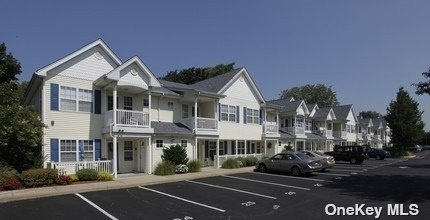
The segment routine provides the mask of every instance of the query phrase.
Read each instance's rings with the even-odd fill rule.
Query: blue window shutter
[[[238,106],[236,106],[236,122],[239,123],[240,123],[240,107]]]
[[[79,161],[82,161],[84,158],[84,147],[83,140],[79,140],[79,150],[78,148],[79,152]]]
[[[231,141],[231,150],[232,154],[235,154],[235,141]]]
[[[218,107],[218,118],[220,122],[221,120],[221,105],[219,102]]]
[[[101,139],[95,139],[95,145],[94,143],[95,149],[95,160],[100,160],[101,158]]]
[[[101,114],[101,90],[94,90],[94,113],[97,114]]]
[[[247,113],[246,109],[248,108],[244,107],[243,110],[244,110],[243,113],[243,123],[246,124],[247,122]]]
[[[57,84],[51,84],[50,87],[50,95],[51,93],[50,102],[50,106],[52,111],[58,111],[59,109],[59,85]]]
[[[228,154],[227,150],[228,151],[227,145],[227,141],[224,141],[224,155],[227,155]]]
[[[50,139],[50,143],[51,157],[51,161],[58,162],[59,162],[59,139]]]
[[[260,113],[259,111],[260,115],[259,113],[260,120],[259,118],[259,123],[261,126],[263,119],[263,112],[260,108]]]
[[[209,145],[208,141],[205,141],[205,158],[208,158],[209,156]]]

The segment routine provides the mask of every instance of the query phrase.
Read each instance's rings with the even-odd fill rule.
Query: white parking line
[[[117,220],[119,219],[113,216],[109,213],[101,208],[97,205],[86,198],[80,194],[79,193],[75,193],[75,195],[79,197],[86,202],[104,214],[110,219],[113,220]]]
[[[356,170],[354,170],[350,169],[352,170],[338,169],[328,169],[329,171],[333,171],[348,172],[363,172],[363,170],[362,169]]]
[[[233,176],[221,175],[224,177],[236,179],[240,179],[241,180],[255,182],[265,184],[280,186],[285,187],[298,189],[303,190],[311,190],[308,188],[300,187],[288,185],[276,183],[263,181],[257,180],[252,179],[244,178]]]
[[[200,182],[189,180],[184,180],[187,182],[203,185],[211,187],[218,188],[222,189],[229,190],[242,193],[248,194],[256,196],[258,196],[271,199],[276,199],[278,198],[266,195],[250,192],[242,190],[226,187],[222,186],[214,185],[206,183]]]
[[[254,173],[256,172],[252,173],[253,174],[264,175],[280,177],[285,178],[289,178],[305,180],[313,181],[328,182],[332,182],[332,181],[320,179],[310,178],[301,177],[289,176],[273,174],[265,173]]]
[[[334,176],[338,176],[347,177],[352,175],[344,174],[330,173],[329,173],[318,172],[314,174],[321,175],[325,175]]]
[[[211,206],[200,203],[186,199],[176,196],[159,191],[152,189],[140,186],[139,187],[139,188],[153,192],[163,195],[173,198],[190,203],[200,206],[204,207],[218,211],[222,212],[226,212],[226,210],[225,210]]]

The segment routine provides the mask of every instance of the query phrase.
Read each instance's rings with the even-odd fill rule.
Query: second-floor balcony
[[[214,118],[195,117],[191,117],[189,118],[185,118],[180,120],[181,123],[194,130],[196,134],[208,134],[216,132],[218,132],[218,120]]]
[[[125,127],[136,127],[149,128],[149,113],[146,111],[139,111],[129,110],[117,109],[116,112],[116,122],[115,124],[113,119],[114,115],[114,111],[112,110],[105,112],[105,126],[110,126],[112,123],[114,126]]]
[[[320,129],[321,130],[317,130],[316,133],[321,135],[325,137],[331,137],[333,136],[333,132],[332,130]]]
[[[276,122],[264,122],[263,127],[263,134],[268,137],[278,137],[279,135],[279,128]]]
[[[347,137],[347,132],[345,131],[333,131],[333,135],[336,137],[344,139]]]
[[[283,130],[291,134],[298,135],[304,135],[305,133],[305,128],[303,127],[284,127]]]
[[[377,134],[374,134],[373,137],[375,140],[381,140],[381,135]]]
[[[357,133],[357,137],[359,140],[363,140],[363,133]]]

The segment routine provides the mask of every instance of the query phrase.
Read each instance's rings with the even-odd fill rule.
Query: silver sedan
[[[324,170],[328,168],[332,168],[333,167],[335,163],[335,159],[331,156],[325,154],[317,151],[300,151],[303,153],[307,155],[312,158],[320,161],[323,167],[323,171]]]
[[[303,173],[310,173],[316,171],[322,170],[322,165],[319,160],[315,160],[304,154],[300,152],[288,152],[282,153],[277,154],[270,158],[258,161],[256,165],[256,169],[261,172],[265,172],[269,170],[273,171],[277,171],[290,172],[292,175],[297,176]]]

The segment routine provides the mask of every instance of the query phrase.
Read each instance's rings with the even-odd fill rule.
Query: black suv
[[[334,151],[326,152],[325,153],[325,154],[330,155],[334,157],[336,161],[348,161],[353,164],[359,164],[363,163],[364,159],[368,159],[367,155],[365,151],[365,147],[356,145],[357,146],[335,146]]]

